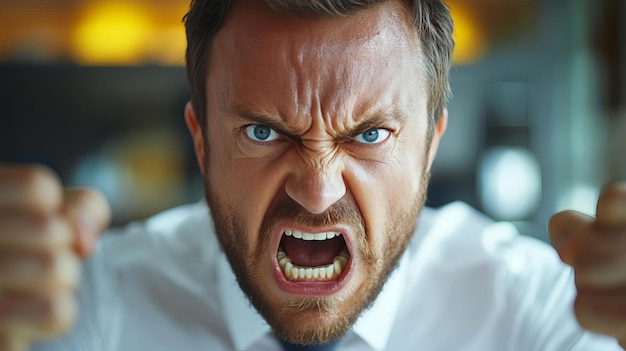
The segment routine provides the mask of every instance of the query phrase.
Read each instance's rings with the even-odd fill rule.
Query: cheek
[[[419,193],[422,175],[421,157],[394,159],[384,164],[372,164],[368,165],[356,164],[350,165],[346,181],[365,220],[370,244],[376,249],[382,249],[385,240],[384,236],[398,215],[411,210]]]
[[[232,211],[231,215],[250,233],[249,237],[251,241],[255,241],[258,236],[253,234],[259,233],[262,222],[271,204],[281,190],[282,179],[280,167],[273,163],[265,163],[256,159],[234,159],[226,153],[212,155],[216,158],[210,162],[209,172],[212,176],[210,186],[219,199],[220,203],[227,203]]]

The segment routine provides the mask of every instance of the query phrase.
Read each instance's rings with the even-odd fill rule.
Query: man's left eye
[[[390,131],[385,129],[378,128],[374,128],[366,131],[363,133],[355,137],[355,140],[360,143],[369,144],[377,144],[382,142],[386,140],[390,135]]]
[[[265,125],[250,125],[245,128],[246,135],[254,141],[259,142],[269,142],[278,139],[279,134],[270,127]]]

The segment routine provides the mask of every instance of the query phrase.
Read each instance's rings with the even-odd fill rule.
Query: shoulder
[[[479,267],[485,269],[489,267],[493,269],[504,270],[512,274],[523,274],[536,268],[549,266],[560,271],[564,268],[555,251],[551,246],[544,242],[531,237],[519,234],[515,226],[507,222],[497,222],[464,203],[456,202],[437,209],[425,208],[419,220],[415,236],[410,249],[415,259],[422,259],[426,258],[441,271],[452,271],[472,269]]]
[[[466,204],[457,202],[435,210],[429,209],[422,214],[423,222],[418,223],[418,227],[411,250],[411,260],[414,265],[427,268],[423,270],[428,280],[436,277],[438,285],[459,284],[463,283],[462,289],[467,293],[486,294],[502,302],[536,297],[539,304],[557,290],[572,296],[573,287],[570,268],[561,262],[555,250],[548,244],[535,238],[520,234],[513,224],[505,222],[496,222]]]
[[[142,221],[134,222],[122,228],[112,230],[105,234],[99,246],[97,253],[109,266],[124,267],[147,260],[151,262],[157,257],[162,259],[174,257],[179,258],[186,257],[187,259],[199,258],[219,252],[219,246],[213,231],[213,225],[208,208],[204,202],[184,205],[167,210]]]
[[[122,300],[144,299],[142,303],[149,297],[173,303],[173,292],[182,293],[206,291],[211,285],[217,278],[217,260],[222,256],[218,241],[214,233],[213,225],[207,205],[203,202],[174,208],[156,215],[144,221],[131,224],[120,230],[108,233],[102,242],[97,253],[93,260],[91,269],[99,270],[105,274],[90,274],[90,278],[107,276],[113,286],[126,293]]]
[[[512,224],[494,221],[464,203],[454,203],[438,209],[426,209],[420,219],[414,240],[411,244],[410,255],[413,274],[409,300],[419,304],[419,309],[429,316],[428,321],[436,320],[446,325],[457,334],[468,335],[466,342],[469,349],[546,350],[564,350],[586,338],[594,339],[590,345],[604,345],[604,341],[583,331],[577,323],[571,307],[576,293],[571,269],[561,262],[555,250],[545,242],[520,234]],[[453,319],[440,311],[455,311]],[[439,340],[447,346],[448,340]],[[428,331],[429,324],[422,328]]]

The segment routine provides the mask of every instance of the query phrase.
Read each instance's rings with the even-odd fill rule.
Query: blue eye
[[[377,144],[385,141],[389,136],[391,132],[385,129],[375,128],[366,131],[355,138],[356,142],[367,144]]]
[[[279,134],[271,128],[265,125],[250,125],[245,128],[247,136],[254,141],[261,142],[269,142],[275,140],[279,137]]]

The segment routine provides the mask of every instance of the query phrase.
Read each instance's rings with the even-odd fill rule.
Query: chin
[[[349,306],[353,303],[330,297],[317,298],[305,297],[290,297],[280,301],[278,307],[260,311],[278,337],[289,342],[301,344],[326,343],[341,337],[351,328],[364,308],[357,306]]]

